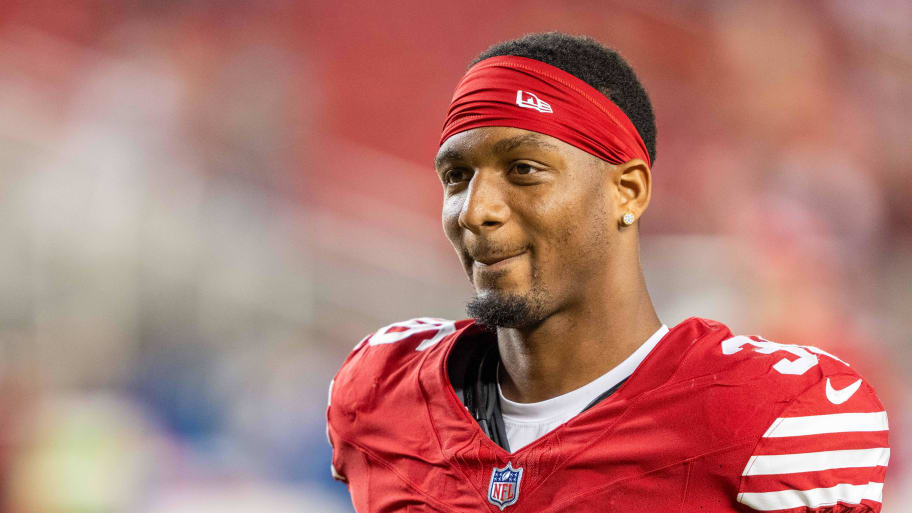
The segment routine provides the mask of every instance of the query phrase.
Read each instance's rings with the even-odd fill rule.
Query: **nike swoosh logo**
[[[842,404],[851,398],[860,387],[862,380],[860,379],[845,388],[838,390],[833,388],[829,378],[827,378],[826,385],[826,396],[829,401],[834,404]]]

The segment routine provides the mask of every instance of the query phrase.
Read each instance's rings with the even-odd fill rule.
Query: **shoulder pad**
[[[327,419],[327,432],[333,451],[332,470],[334,478],[344,480],[353,472],[357,474],[358,459],[344,458],[338,444],[341,440],[358,439],[365,421],[355,422],[357,415],[366,415],[367,419],[381,417],[385,415],[405,415],[414,408],[420,360],[437,348],[445,350],[441,342],[471,321],[455,321],[433,318],[418,318],[391,324],[367,336],[358,343],[343,364],[330,385]]]
[[[772,405],[779,405],[743,470],[737,501],[757,511],[803,511],[880,512],[884,473],[890,456],[887,415],[871,386],[843,360],[816,347],[781,344],[758,337],[735,336],[722,342],[721,350],[724,355],[738,357],[741,362],[734,367],[751,368],[743,378],[762,383],[761,390]],[[755,373],[765,370],[765,375]]]
[[[357,344],[336,375],[330,401],[331,406],[346,402],[344,398],[353,398],[367,392],[385,379],[401,379],[404,373],[428,351],[437,346],[440,342],[470,321],[456,321],[424,317],[390,324],[365,337]]]
[[[683,377],[694,377],[702,375],[714,375],[717,382],[733,384],[744,383],[755,380],[764,380],[776,384],[776,390],[771,389],[769,393],[780,393],[779,398],[787,397],[790,392],[794,395],[827,376],[843,374],[856,374],[850,365],[836,356],[815,346],[786,344],[771,341],[759,336],[732,335],[726,331],[724,336],[703,337],[691,347],[679,370],[679,375]]]

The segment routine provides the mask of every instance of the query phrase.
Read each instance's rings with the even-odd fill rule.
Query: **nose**
[[[504,224],[510,216],[510,210],[505,200],[503,186],[497,173],[487,173],[480,171],[475,173],[469,183],[461,210],[458,217],[459,225],[463,228],[477,234],[487,231],[495,230]]]

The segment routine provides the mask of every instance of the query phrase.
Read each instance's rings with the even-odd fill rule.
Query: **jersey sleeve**
[[[354,422],[357,410],[377,407],[377,395],[383,381],[397,377],[401,379],[408,366],[408,362],[417,359],[425,351],[430,349],[465,323],[456,321],[423,317],[395,323],[384,327],[363,338],[353,349],[330,384],[327,411],[327,437],[332,450],[332,460],[330,468],[333,478],[347,484],[353,476],[365,474],[361,458],[352,456],[351,451],[344,450],[342,446],[346,440],[359,439],[359,425]]]
[[[823,372],[819,380],[792,399],[761,437],[743,470],[737,500],[749,511],[784,513],[878,513],[881,509],[884,476],[890,455],[887,414],[870,385],[848,367],[827,358],[820,358],[830,364],[830,372]]]
[[[334,382],[334,380],[331,380],[329,385],[327,411],[327,421],[326,430],[327,440],[330,446],[332,452],[332,456],[330,464],[330,472],[333,479],[347,484],[347,478],[338,471],[336,465],[336,453],[333,441],[332,428],[332,424],[330,414],[330,409],[332,406],[332,393]]]

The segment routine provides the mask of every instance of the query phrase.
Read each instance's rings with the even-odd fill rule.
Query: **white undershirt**
[[[601,394],[610,389],[631,375],[634,371],[669,330],[667,325],[663,325],[627,358],[617,366],[593,381],[577,389],[562,395],[536,403],[517,403],[505,398],[498,381],[498,390],[504,424],[510,450],[514,452],[533,442],[580,413]]]

